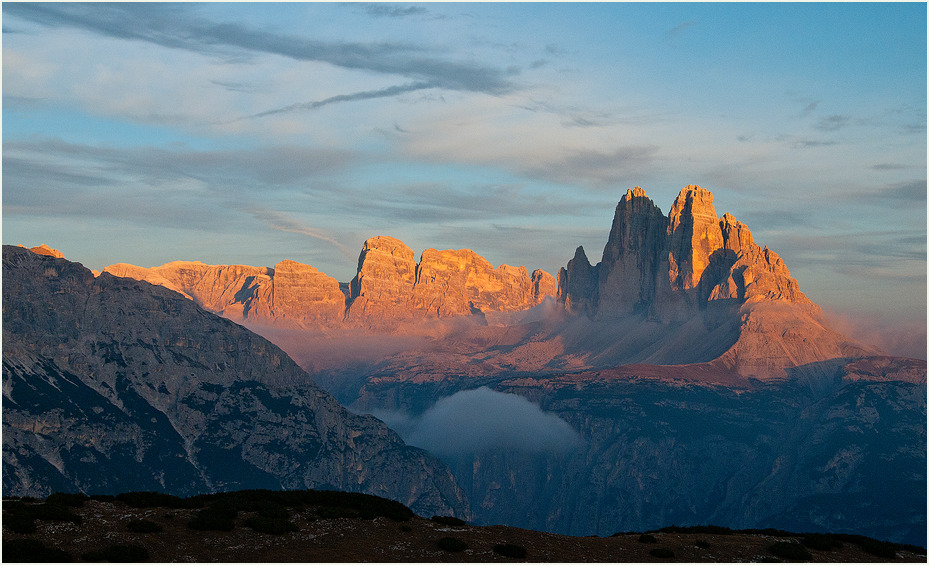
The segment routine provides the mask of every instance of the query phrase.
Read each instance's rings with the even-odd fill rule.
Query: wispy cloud
[[[833,140],[822,140],[800,139],[792,142],[793,146],[800,148],[807,148],[826,147],[833,146],[838,144],[838,142]]]
[[[847,126],[851,121],[851,117],[848,115],[830,115],[820,119],[820,120],[815,127],[820,130],[830,132],[837,131]]]
[[[667,38],[671,40],[675,39],[682,35],[688,29],[695,25],[695,22],[691,21],[684,21],[667,31]]]
[[[373,17],[379,17],[400,18],[412,16],[423,16],[429,13],[425,7],[419,6],[411,6],[403,7],[392,4],[378,3],[362,3],[360,6],[361,10],[366,14]]]
[[[289,112],[314,110],[333,103],[348,102],[374,99],[395,96],[400,94],[433,88],[438,85],[432,83],[419,82],[403,85],[397,85],[378,90],[364,91],[334,96],[313,102],[299,103],[247,116],[247,118],[257,118]]]
[[[563,182],[575,182],[580,181],[613,189],[641,177],[644,171],[657,157],[659,150],[658,145],[627,145],[607,152],[591,149],[571,150],[558,159],[542,164],[527,166],[524,172],[532,176]]]
[[[281,212],[253,205],[243,208],[244,211],[261,221],[273,229],[302,235],[327,242],[338,248],[346,257],[353,258],[355,253],[352,249],[338,241],[330,234],[324,230],[312,228],[305,225],[301,222]]]
[[[909,166],[904,164],[898,163],[880,163],[869,167],[873,170],[885,171],[902,170],[912,168]]]
[[[874,203],[878,203],[897,208],[909,208],[916,207],[925,208],[927,201],[927,179],[920,179],[894,183],[879,189],[850,195],[850,199]]]
[[[508,70],[476,63],[452,61],[437,57],[427,49],[406,43],[390,42],[362,43],[323,41],[264,31],[236,23],[214,22],[197,15],[193,7],[182,4],[80,4],[74,3],[48,4],[4,4],[4,14],[25,19],[48,26],[77,28],[116,38],[144,41],[168,47],[193,51],[208,55],[273,54],[297,60],[325,62],[339,67],[407,77],[443,88],[500,95],[517,89]]]

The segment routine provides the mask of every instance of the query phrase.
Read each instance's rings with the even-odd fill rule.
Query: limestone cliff
[[[926,361],[879,357],[833,364],[815,379],[800,378],[779,384],[705,382],[701,372],[722,376],[717,367],[628,365],[609,370],[515,377],[501,373],[480,383],[497,392],[517,394],[568,423],[585,440],[572,452],[529,453],[513,447],[445,456],[472,503],[477,524],[505,524],[572,535],[609,535],[618,531],[642,531],[671,525],[711,524],[735,528],[782,528],[790,530],[855,533],[922,545],[926,542],[926,507],[921,503],[926,497]],[[474,378],[451,378],[414,384],[370,380],[356,407],[408,413],[413,421],[439,399],[474,387]],[[470,415],[458,412],[448,426],[465,426]],[[430,425],[442,426],[432,411]]]
[[[378,419],[350,414],[325,392],[279,348],[238,325],[207,312],[176,292],[140,281],[103,274],[96,278],[79,264],[4,245],[3,254],[3,494],[43,496],[55,491],[114,493],[130,490],[156,490],[182,495],[245,488],[336,488],[393,498],[427,515],[450,513],[468,516],[468,504],[445,466],[424,451],[407,446]],[[230,281],[261,275],[260,271],[232,268],[224,270]],[[185,288],[195,287],[197,269],[191,269]]]
[[[400,305],[405,305],[411,299],[416,279],[417,265],[414,258],[414,252],[399,240],[391,237],[379,236],[366,240],[359,257],[357,273],[351,284],[350,306],[345,317],[351,322],[361,324],[369,321],[373,324],[379,324],[392,318]]]
[[[743,376],[755,378],[785,378],[786,368],[836,358],[879,354],[878,350],[854,342],[825,326],[820,309],[803,294],[781,258],[774,251],[756,244],[748,228],[729,213],[717,217],[711,192],[690,184],[676,198],[666,218],[640,187],[628,191],[617,206],[610,234],[600,262],[592,267],[581,249],[559,274],[559,299],[567,311],[585,315],[596,325],[608,324],[598,330],[579,332],[574,349],[586,347],[596,364],[703,362],[718,358],[721,365]],[[626,328],[622,333],[591,347],[610,326]]]
[[[313,329],[364,328],[386,329],[408,321],[468,315],[489,312],[516,312],[530,308],[557,294],[557,284],[553,276],[541,270],[529,274],[526,268],[501,265],[496,268],[481,256],[468,249],[439,251],[427,248],[416,263],[413,250],[396,238],[379,236],[366,240],[359,257],[357,273],[344,293],[337,281],[311,266],[287,260],[278,263],[273,269],[240,265],[207,265],[200,262],[177,261],[149,269],[121,263],[106,267],[103,272],[157,284],[181,293],[208,310],[233,320],[280,327]]]
[[[312,266],[290,261],[282,261],[273,268],[255,267],[243,265],[207,265],[198,261],[176,261],[148,269],[123,263],[107,266],[103,272],[116,276],[132,278],[163,286],[181,293],[208,310],[238,322],[247,320],[261,324],[271,323],[286,327],[311,327],[321,324],[337,324],[341,322],[345,298],[336,280],[321,273]]]
[[[422,252],[419,263],[414,262],[412,250],[394,238],[379,236],[366,240],[359,260],[358,273],[352,283],[346,320],[369,327],[386,327],[403,320],[430,319],[503,311],[508,312],[521,311],[537,305],[548,295],[554,295],[554,277],[538,269],[530,276],[525,267],[514,267],[503,264],[496,268],[484,258],[469,249],[445,250],[428,249]]]
[[[628,191],[617,206],[611,230],[600,263],[587,269],[578,262],[578,256],[561,273],[559,297],[569,310],[587,314],[591,318],[610,319],[638,312],[668,322],[682,322],[691,319],[714,301],[727,301],[739,304],[766,300],[784,301],[817,309],[802,292],[779,256],[772,251],[755,244],[747,227],[727,212],[721,220],[716,213],[711,192],[696,185],[687,185],[677,196],[667,218],[639,186]],[[590,277],[596,277],[596,284],[589,282]]]
[[[626,193],[617,206],[608,241],[605,247],[598,274],[597,314],[604,318],[636,312],[645,312],[654,305],[660,281],[658,271],[662,263],[666,234],[668,230],[668,221],[639,186]]]

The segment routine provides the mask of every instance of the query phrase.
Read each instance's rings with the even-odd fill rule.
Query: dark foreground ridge
[[[926,549],[917,546],[891,543],[855,535],[829,534],[801,534],[772,529],[733,530],[716,526],[670,527],[650,532],[621,532],[609,537],[572,537],[502,526],[472,526],[456,518],[437,516],[428,519],[417,516],[402,504],[376,496],[335,491],[304,490],[290,491],[248,490],[183,498],[161,493],[141,492],[96,496],[56,493],[41,501],[30,497],[3,500],[3,562],[133,561],[170,562],[476,562],[499,561],[562,562],[724,562],[746,561],[883,562],[926,562]]]

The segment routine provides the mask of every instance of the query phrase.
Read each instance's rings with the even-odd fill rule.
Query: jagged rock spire
[[[618,204],[609,237],[600,263],[591,268],[581,248],[559,275],[559,297],[569,311],[584,313],[592,317],[605,318],[641,313],[667,321],[687,319],[713,301],[785,300],[801,304],[813,304],[801,292],[781,259],[772,251],[758,247],[746,226],[727,213],[720,219],[716,213],[711,192],[697,185],[683,187],[666,218],[640,187],[628,190]]]

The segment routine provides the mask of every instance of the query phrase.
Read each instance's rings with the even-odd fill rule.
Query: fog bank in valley
[[[565,421],[554,414],[545,412],[538,406],[518,395],[493,391],[485,386],[477,389],[462,391],[441,399],[420,415],[414,416],[400,412],[372,410],[372,414],[399,433],[408,444],[426,449],[439,457],[451,458],[499,450],[535,453],[543,452],[565,453],[582,445],[583,441],[577,432]]]

